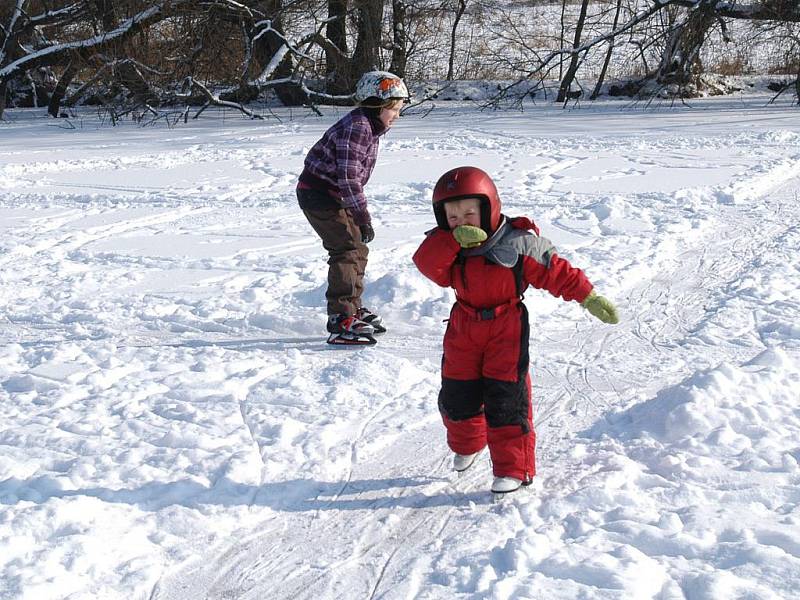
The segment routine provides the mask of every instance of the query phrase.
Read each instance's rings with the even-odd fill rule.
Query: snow
[[[643,107],[609,101],[575,110],[533,105],[522,112],[483,112],[461,103],[407,115],[387,134],[368,190],[377,236],[371,247],[366,299],[390,326],[375,348],[332,348],[324,343],[325,256],[296,204],[293,189],[305,152],[344,109],[328,109],[322,118],[294,109],[260,122],[212,111],[184,126],[101,125],[94,112],[81,112],[68,126],[37,111],[8,111],[0,136],[0,599],[15,599],[364,598],[790,599],[800,583],[800,413],[800,305],[798,297],[800,234],[800,124],[796,108],[754,95]],[[438,175],[462,163],[483,167],[496,178],[507,215],[531,215],[554,244],[621,309],[621,324],[605,326],[577,307],[532,290],[525,295],[532,322],[531,355],[539,474],[531,487],[494,504],[487,452],[460,479],[454,476],[437,409],[441,337],[453,294],[418,275],[409,257],[433,223],[429,197]]]

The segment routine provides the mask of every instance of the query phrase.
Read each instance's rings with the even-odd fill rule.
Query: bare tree
[[[0,118],[9,100],[12,105],[47,105],[51,115],[61,115],[61,107],[83,102],[155,112],[176,105],[235,105],[273,94],[285,104],[352,103],[352,91],[360,73],[387,65],[398,74],[419,79],[462,76],[506,78],[512,72],[518,79],[500,89],[493,103],[515,101],[552,85],[560,68],[558,100],[564,101],[577,81],[598,75],[587,71],[587,56],[603,47],[603,59],[590,68],[601,70],[592,97],[596,98],[607,75],[636,77],[634,87],[648,93],[681,93],[708,82],[703,73],[711,39],[717,44],[743,29],[727,27],[733,19],[754,24],[747,31],[779,32],[785,70],[793,80],[785,83],[800,100],[800,46],[796,24],[800,22],[800,2],[793,0],[612,0],[599,4],[562,2],[562,29],[552,20],[540,20],[559,8],[540,3],[449,0],[363,0],[1,0],[0,5]],[[505,20],[499,29],[486,28],[500,17]],[[538,19],[526,19],[529,10],[538,10]],[[476,35],[459,36],[466,27]]]
[[[408,40],[406,28],[407,10],[407,4],[406,0],[392,0],[392,34],[391,56],[390,71],[401,77],[405,77],[406,66],[408,58]]]
[[[348,92],[351,88],[352,77],[350,65],[347,59],[348,50],[346,26],[347,8],[347,0],[328,0],[328,18],[326,28],[327,38],[330,43],[325,45],[326,71],[327,84],[325,89],[332,94],[343,94]]]
[[[699,0],[688,12],[685,19],[674,25],[669,33],[662,58],[654,77],[657,82],[662,85],[674,83],[681,87],[685,86],[690,83],[695,83],[698,76],[702,71],[702,65],[700,57],[700,51],[708,35],[710,28],[716,23],[717,17],[714,10],[715,0]]]
[[[722,0],[651,0],[639,12],[630,14],[626,21],[620,24],[615,17],[613,26],[602,32],[597,24],[593,27],[594,36],[582,41],[579,30],[585,25],[584,4],[576,22],[574,42],[571,48],[559,49],[543,52],[539,49],[529,49],[530,60],[524,67],[524,75],[511,84],[501,88],[490,104],[495,106],[510,99],[518,103],[529,92],[524,83],[534,80],[543,81],[543,74],[549,73],[565,54],[570,56],[570,64],[559,88],[558,100],[563,101],[568,90],[566,83],[572,83],[584,56],[598,44],[610,44],[618,38],[638,33],[638,40],[632,40],[638,44],[642,58],[646,49],[653,50],[658,44],[663,47],[658,68],[647,72],[634,88],[651,95],[669,83],[677,83],[679,87],[687,82],[698,82],[703,67],[699,57],[700,50],[711,29],[717,26],[727,36],[725,21],[730,19],[800,23],[800,2],[789,0],[755,0],[745,3],[733,3]],[[651,26],[653,19],[672,10],[677,17],[666,29],[659,30]],[[528,48],[521,40],[517,47]]]
[[[466,9],[467,0],[457,0],[457,5],[454,12],[454,17],[450,35],[450,51],[448,63],[448,69],[446,78],[448,81],[452,81],[454,76],[454,64],[456,48],[457,32],[459,23]]]
[[[590,97],[590,100],[594,100],[599,96],[610,63],[614,48],[615,38],[608,39],[608,46],[601,70],[594,89]],[[622,7],[622,0],[616,0],[616,6],[612,26],[612,30],[616,30],[617,28]]]
[[[561,0],[560,17],[559,51],[562,53],[559,57],[559,80],[563,80],[563,53],[565,48],[566,38],[566,14],[567,0]]]
[[[356,77],[367,71],[379,69],[381,65],[380,55],[381,39],[381,28],[383,16],[383,2],[376,0],[355,0],[355,13],[358,35],[356,45],[352,59],[353,70]]]
[[[17,58],[20,54],[19,47],[26,2],[22,0],[17,0],[15,5],[0,10],[0,17],[5,23],[0,22],[0,68]],[[0,77],[0,117],[1,119],[6,105],[6,98],[11,77]]]
[[[582,0],[579,16],[575,28],[571,57],[570,63],[560,85],[558,95],[556,101],[561,103],[568,99],[571,86],[575,78],[576,73],[578,69],[581,52],[580,47],[581,38],[590,0]]]
[[[267,19],[266,23],[262,20],[249,27],[248,40],[252,40],[252,50],[259,72],[270,70],[269,78],[275,80],[280,79],[291,80],[295,70],[293,57],[285,37],[282,19],[282,12],[284,8],[284,0],[266,0],[259,6]],[[274,85],[275,93],[284,105],[291,106],[301,105],[309,99],[301,88],[291,83]]]

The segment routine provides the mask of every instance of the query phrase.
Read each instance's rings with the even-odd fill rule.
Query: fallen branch
[[[237,109],[251,118],[256,119],[263,120],[263,116],[259,115],[248,109],[239,103],[229,101],[221,100],[218,95],[213,94],[206,86],[190,77],[187,81],[191,89],[199,91],[201,95],[205,97],[207,101],[199,111],[194,115],[193,119],[197,118],[210,106],[218,106]]]

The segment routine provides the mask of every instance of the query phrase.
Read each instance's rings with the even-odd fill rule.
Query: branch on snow
[[[333,95],[312,90],[308,88],[299,72],[299,66],[302,61],[315,62],[314,57],[308,53],[308,48],[315,43],[330,54],[344,61],[348,60],[347,56],[321,32],[329,23],[342,17],[336,16],[324,20],[318,23],[316,30],[310,32],[293,41],[273,26],[272,20],[263,20],[256,23],[248,41],[248,58],[250,54],[249,47],[262,36],[269,34],[279,40],[279,44],[268,63],[257,76],[243,83],[243,87],[248,87],[260,90],[281,86],[294,86],[313,104],[315,100],[340,105],[353,105],[353,95]],[[285,61],[290,54],[298,59],[291,75],[275,79],[271,79],[279,68]],[[250,58],[245,63],[243,71],[246,73]]]
[[[272,26],[272,20],[264,20],[256,24],[257,33],[250,39],[250,46],[264,35],[269,33],[281,40],[281,45],[272,57],[269,62],[258,76],[248,82],[248,85],[259,87],[267,83],[269,79],[285,58],[290,53],[302,59],[313,60],[312,57],[298,49],[298,46],[305,44],[308,40],[313,38],[316,34],[311,34],[293,44],[286,38],[286,36]]]
[[[233,9],[233,11],[243,13],[247,15],[251,18],[255,18],[250,8],[250,7],[234,0],[204,0],[202,4],[212,7],[216,6],[228,9]]]
[[[218,95],[213,94],[207,87],[192,78],[188,78],[187,82],[192,89],[197,91],[206,98],[206,102],[196,114],[193,118],[197,118],[210,106],[217,106],[229,108],[234,108],[254,119],[263,119],[263,117],[246,108],[240,103],[233,102],[220,99]]]
[[[60,9],[48,10],[38,15],[29,18],[27,26],[34,27],[49,26],[73,19],[83,14],[86,10],[85,2],[77,2],[73,4]]]

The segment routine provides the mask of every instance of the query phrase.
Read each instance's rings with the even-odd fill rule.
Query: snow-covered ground
[[[68,125],[35,111],[10,111],[0,126],[0,599],[446,599],[457,598],[772,599],[793,597],[800,579],[800,112],[787,104],[765,107],[765,97],[696,101],[692,107],[601,105],[570,111],[544,106],[520,112],[484,113],[463,105],[406,115],[386,137],[368,190],[377,234],[368,271],[367,305],[381,312],[390,329],[373,348],[341,349],[325,345],[323,299],[327,267],[321,246],[296,206],[293,189],[305,152],[342,109],[318,117],[294,110],[263,122],[208,112],[198,121],[176,127],[102,126],[88,110]],[[604,325],[577,307],[532,290],[525,295],[532,322],[531,348],[539,474],[532,487],[493,504],[487,454],[461,479],[454,478],[437,409],[441,335],[453,296],[417,274],[410,257],[433,221],[429,205],[433,182],[447,169],[464,163],[483,167],[497,179],[507,215],[527,214],[622,312],[619,326]]]

